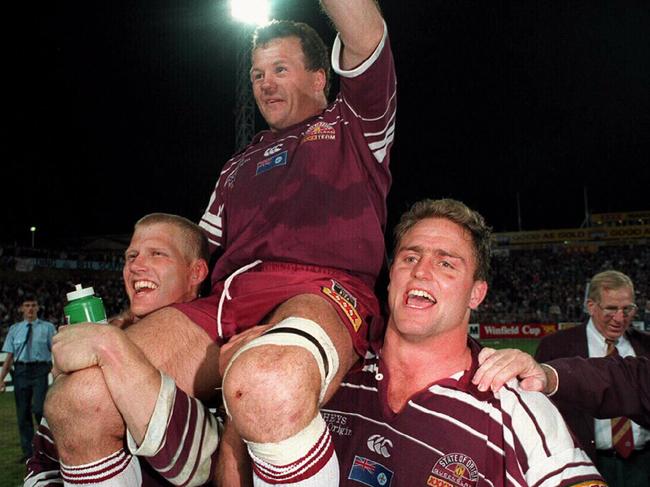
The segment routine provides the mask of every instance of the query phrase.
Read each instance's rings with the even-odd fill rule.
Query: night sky
[[[406,0],[382,2],[396,59],[398,80],[398,119],[392,161],[394,184],[389,198],[390,226],[409,204],[423,197],[455,197],[480,210],[497,231],[517,230],[517,194],[519,194],[523,229],[578,227],[584,219],[584,187],[592,212],[647,210],[650,179],[650,3],[517,0],[499,2]],[[221,168],[234,150],[235,65],[239,26],[231,20],[226,0],[65,1],[61,2],[13,2],[5,8],[5,125],[0,222],[0,243],[30,244],[29,226],[37,225],[37,246],[53,245],[62,237],[129,233],[135,220],[149,211],[175,212],[198,221]],[[331,44],[333,32],[314,0],[274,0],[273,17],[307,21]]]

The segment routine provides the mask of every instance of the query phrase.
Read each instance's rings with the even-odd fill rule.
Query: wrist
[[[98,325],[103,327],[99,340],[95,344],[94,349],[97,359],[99,368],[118,366],[123,363],[123,358],[126,353],[126,349],[127,345],[126,340],[128,340],[120,328],[112,326]]]
[[[545,378],[546,379],[543,391],[545,395],[549,396],[553,396],[557,391],[559,386],[559,380],[557,372],[552,366],[545,364],[541,364],[541,367],[544,372]]]

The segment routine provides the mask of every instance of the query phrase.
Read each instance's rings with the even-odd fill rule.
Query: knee
[[[289,436],[302,429],[317,414],[321,380],[319,370],[310,352],[298,347],[267,345],[246,350],[233,361],[223,383],[223,393],[229,412],[238,431],[243,438],[254,441],[276,441]]]
[[[64,430],[79,432],[87,431],[93,434],[99,427],[107,434],[115,434],[123,428],[121,419],[114,405],[104,381],[101,371],[96,366],[59,377],[48,392],[44,406],[44,414],[53,433],[57,436],[57,432]]]

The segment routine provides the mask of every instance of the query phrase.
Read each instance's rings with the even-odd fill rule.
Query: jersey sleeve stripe
[[[223,233],[221,229],[215,226],[214,227],[215,220],[219,217],[206,213],[203,217],[201,221],[199,222],[199,226],[208,232],[208,233],[217,237],[221,237]],[[207,221],[212,219],[212,224]],[[221,223],[221,218],[219,218],[219,225]]]
[[[347,107],[354,116],[356,118],[363,122],[379,122],[388,118],[390,122],[387,122],[387,126],[394,117],[395,119],[396,109],[395,99],[396,95],[396,91],[393,91],[392,95],[389,98],[384,112],[378,116],[373,118],[363,117],[357,113],[357,111],[350,105],[346,99],[343,99],[343,101]]]
[[[470,427],[466,424],[448,415],[440,413],[427,409],[416,403],[409,401],[408,405],[414,408],[425,414],[433,416],[453,424],[457,427],[484,441],[486,445],[499,455],[505,456],[505,451],[497,445],[492,442],[488,439],[488,436]]]
[[[342,42],[338,33],[334,41],[331,54],[331,59],[332,69],[340,76],[348,78],[354,78],[364,73],[369,67],[373,65],[382,52],[387,38],[387,27],[385,21],[384,22],[383,33],[382,38],[372,54],[360,65],[351,70],[343,70],[340,66],[340,58]]]
[[[551,456],[551,452],[548,444],[546,436],[542,430],[535,416],[532,412],[529,406],[519,393],[506,384],[504,388],[512,393],[521,406],[524,410],[528,416],[530,421],[534,427],[541,443],[547,456]]]
[[[341,383],[340,387],[346,387],[352,389],[364,390],[373,392],[377,392],[377,388],[375,387],[371,387],[359,384],[345,383]]]
[[[53,470],[51,471],[45,471],[33,476],[27,476],[24,481],[24,487],[44,487],[52,485],[63,485],[63,479],[59,475],[59,470]]]

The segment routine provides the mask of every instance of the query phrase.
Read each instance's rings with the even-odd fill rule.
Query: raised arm
[[[371,55],[381,40],[383,33],[383,19],[375,0],[321,0],[322,6],[339,33],[344,46],[340,61],[342,69],[349,70],[359,65]]]

